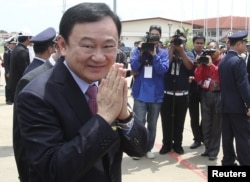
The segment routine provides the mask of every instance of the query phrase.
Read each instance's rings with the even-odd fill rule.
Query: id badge
[[[203,88],[208,89],[211,81],[211,78],[209,78],[205,80],[202,86]]]
[[[145,66],[144,69],[144,78],[152,78],[152,69],[153,71],[152,66]]]

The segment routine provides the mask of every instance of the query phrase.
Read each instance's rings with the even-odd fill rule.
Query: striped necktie
[[[91,111],[93,115],[97,113],[97,105],[96,101],[97,91],[97,86],[95,85],[90,85],[87,90],[86,93],[87,94],[89,98],[88,103]]]

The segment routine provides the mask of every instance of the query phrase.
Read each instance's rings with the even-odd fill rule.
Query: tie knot
[[[97,86],[95,85],[90,85],[87,90],[86,93],[89,97],[89,98],[94,99],[96,99],[97,93]]]

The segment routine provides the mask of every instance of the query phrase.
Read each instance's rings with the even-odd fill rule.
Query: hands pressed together
[[[127,118],[130,114],[127,107],[127,95],[128,91],[127,86],[127,81],[125,78],[126,73],[126,69],[123,69],[123,64],[115,63],[111,68],[104,80],[103,78],[98,89],[97,100],[98,110],[97,114],[104,118],[109,124],[111,124],[117,119],[122,120]]]

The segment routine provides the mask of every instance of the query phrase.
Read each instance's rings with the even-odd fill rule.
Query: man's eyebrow
[[[87,40],[94,41],[96,40],[96,39],[89,37],[82,37],[79,42]],[[109,39],[104,40],[104,42],[117,42],[113,39],[111,38],[107,38]]]

